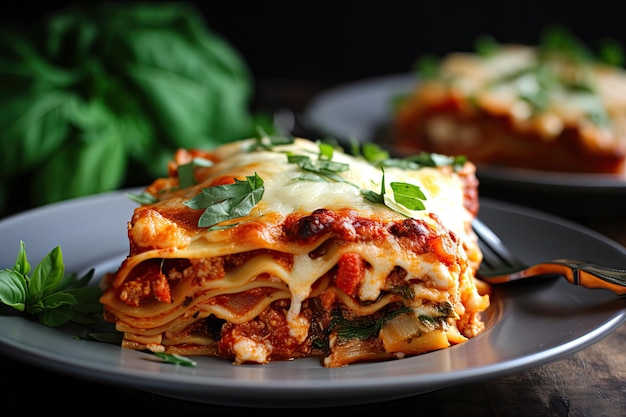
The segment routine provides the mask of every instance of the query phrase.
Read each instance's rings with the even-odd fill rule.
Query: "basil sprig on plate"
[[[96,322],[89,316],[94,314],[101,315],[102,308],[98,300],[101,290],[96,286],[88,285],[95,274],[93,269],[89,270],[85,275],[79,278],[77,274],[65,274],[63,259],[61,248],[57,246],[45,256],[33,270],[27,258],[24,242],[20,242],[17,258],[13,268],[0,270],[0,302],[28,316],[36,317],[41,323],[51,327],[55,327],[70,321],[80,322],[84,324]]]

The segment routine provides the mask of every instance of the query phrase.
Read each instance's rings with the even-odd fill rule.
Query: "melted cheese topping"
[[[405,217],[380,204],[374,204],[363,197],[360,190],[369,190],[380,192],[382,170],[361,159],[355,158],[342,152],[335,152],[332,161],[349,164],[349,170],[339,173],[346,183],[302,180],[304,171],[294,163],[287,163],[287,153],[310,156],[315,161],[319,152],[318,145],[311,141],[297,138],[293,144],[273,147],[271,151],[246,151],[254,142],[246,141],[225,145],[216,154],[221,162],[213,167],[205,170],[202,181],[196,186],[186,189],[179,193],[164,193],[160,198],[165,205],[177,206],[199,193],[201,189],[211,185],[220,176],[235,176],[241,179],[256,172],[264,181],[265,191],[263,198],[252,215],[261,215],[265,211],[285,216],[296,211],[310,212],[321,207],[332,209],[350,207],[365,215],[374,215],[390,219],[396,219]],[[426,211],[418,211],[404,210],[407,216],[428,219],[428,214],[433,212],[452,221],[457,228],[468,216],[458,219],[453,211],[463,200],[463,193],[459,178],[452,175],[441,175],[442,171],[451,171],[450,167],[409,170],[393,168],[385,168],[385,178],[387,198],[392,198],[393,193],[389,185],[393,181],[405,182],[418,185],[422,188],[428,199]]]

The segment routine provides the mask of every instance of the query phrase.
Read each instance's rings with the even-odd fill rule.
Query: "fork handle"
[[[588,288],[601,288],[610,290],[617,294],[626,294],[626,270],[610,268],[593,262],[577,260],[563,259],[557,259],[538,264],[525,271],[524,275],[549,274],[557,274],[563,276],[572,284]]]

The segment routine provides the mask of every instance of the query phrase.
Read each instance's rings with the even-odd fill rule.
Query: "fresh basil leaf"
[[[70,306],[74,305],[78,303],[78,301],[74,295],[67,292],[55,292],[48,295],[41,299],[41,304],[42,311],[56,309],[62,306]]]
[[[318,144],[319,150],[319,154],[318,159],[323,160],[331,160],[333,156],[334,153],[334,149],[332,145],[327,143],[321,142]]]
[[[72,315],[69,320],[71,322],[80,324],[101,325],[103,320],[103,307],[99,300],[99,299],[103,292],[96,286],[90,286],[78,289],[73,289],[66,291],[68,294],[73,295],[76,299],[78,303],[71,305]]]
[[[91,268],[87,273],[80,278],[78,278],[78,275],[74,273],[63,276],[57,285],[57,291],[65,291],[75,289],[84,289],[89,283],[93,278],[95,273],[95,269]]]
[[[198,227],[210,227],[227,220],[235,219],[249,214],[252,209],[262,198],[264,191],[263,180],[255,172],[255,176],[247,176],[246,181],[235,179],[235,183],[205,188],[200,193],[184,203],[187,206],[193,209],[205,209],[198,222]]]
[[[57,246],[41,260],[39,264],[35,268],[28,282],[28,302],[31,303],[37,302],[34,300],[40,300],[48,295],[55,289],[62,278],[64,273],[64,268],[61,248]]]
[[[384,194],[385,196],[385,175],[384,168],[381,167],[382,174],[380,190],[380,193],[376,193],[370,190],[361,190],[362,195],[367,199],[372,202],[381,204],[385,204]]]
[[[301,167],[307,164],[313,165],[310,161],[310,157],[305,155],[293,154],[288,154],[287,157],[288,163],[292,163],[296,164]]]
[[[334,161],[325,159],[320,159],[313,161],[309,156],[303,155],[288,155],[288,162],[297,164],[301,169],[329,177],[336,181],[345,182],[342,177],[336,175],[335,173],[342,172],[349,170],[349,164]]]
[[[196,182],[194,176],[194,166],[193,162],[189,162],[191,163],[183,164],[179,165],[177,169],[178,173],[179,185],[182,188],[186,188],[195,184]]]
[[[145,205],[152,204],[158,201],[152,194],[145,192],[138,193],[138,194],[127,192],[126,195],[129,199],[141,205]]]
[[[25,243],[22,241],[20,241],[20,244],[17,257],[13,269],[18,272],[24,276],[28,276],[31,270],[31,266],[27,259],[26,252]]]
[[[197,364],[196,362],[186,357],[180,355],[174,354],[168,354],[157,352],[153,353],[164,362],[178,365],[195,367]]]
[[[4,304],[12,307],[19,311],[25,311],[25,303],[27,295],[27,283],[23,275],[17,271],[5,269],[0,271],[0,301]]]
[[[37,315],[38,321],[43,324],[50,327],[56,327],[61,325],[67,322],[72,318],[73,314],[72,309],[70,305],[62,305],[55,308],[47,309],[44,310]]]
[[[398,204],[402,205],[411,210],[424,210],[425,206],[423,200],[428,199],[421,190],[420,187],[412,184],[401,182],[391,182],[390,185],[394,193],[394,199]]]
[[[306,172],[296,178],[296,180],[308,181],[321,182],[329,182],[329,180],[327,177],[320,175],[316,173],[308,172]]]
[[[335,172],[344,172],[349,170],[349,164],[333,161],[327,160],[321,159],[323,160],[318,160],[315,169],[320,171]]]
[[[540,36],[539,46],[540,52],[554,52],[567,55],[571,59],[583,62],[590,62],[594,59],[594,55],[584,43],[574,35],[570,29],[563,25],[550,25],[543,30]]]
[[[370,190],[362,190],[362,195],[368,200],[374,203],[381,204],[385,204],[384,199],[384,194],[380,194]]]
[[[618,41],[614,39],[604,39],[599,48],[598,53],[598,59],[602,62],[606,63],[613,66],[622,67],[624,66],[626,59],[624,55],[624,50],[622,44]]]
[[[197,183],[194,176],[194,171],[195,167],[209,167],[213,165],[212,161],[202,158],[194,158],[191,162],[184,164],[179,165],[177,169],[178,173],[179,183],[179,188],[186,188],[194,185]]]
[[[80,334],[79,339],[89,340],[101,342],[115,345],[120,346],[123,340],[123,336],[120,332],[114,331],[97,332],[85,330]]]
[[[487,57],[492,56],[496,53],[500,46],[493,36],[485,34],[480,36],[475,40],[474,44],[476,52],[483,57]]]
[[[102,317],[102,307],[99,301],[101,290],[96,286],[88,286],[94,275],[94,269],[91,269],[80,278],[75,274],[64,275],[64,267],[61,249],[57,246],[46,255],[35,268],[30,276],[19,271],[30,271],[30,266],[26,260],[25,245],[21,240],[14,269],[0,270],[0,301],[4,304],[29,315],[34,316],[42,323],[49,326],[57,326],[71,320],[86,323],[91,317],[91,322],[96,322],[95,317]]]
[[[375,164],[379,163],[390,158],[389,152],[378,145],[373,143],[364,143],[362,146],[362,155],[366,161],[370,163]]]
[[[432,54],[427,54],[420,57],[415,61],[414,66],[414,71],[419,77],[423,79],[427,79],[436,77],[439,71],[440,59],[436,55]]]
[[[262,125],[263,123],[259,124],[260,118],[257,118],[256,122],[254,139],[255,139],[254,143],[249,147],[248,151],[253,152],[251,151],[266,150],[271,151],[274,146],[290,144],[294,142],[294,137],[288,134],[282,133],[276,133],[270,134],[267,132],[267,128]]]

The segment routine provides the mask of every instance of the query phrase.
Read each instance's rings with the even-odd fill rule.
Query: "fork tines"
[[[485,224],[477,218],[473,222],[473,228],[478,238],[479,247],[483,253],[483,261],[481,265],[481,269],[487,268],[492,269],[512,268],[522,266],[520,261],[513,255],[497,235]]]

